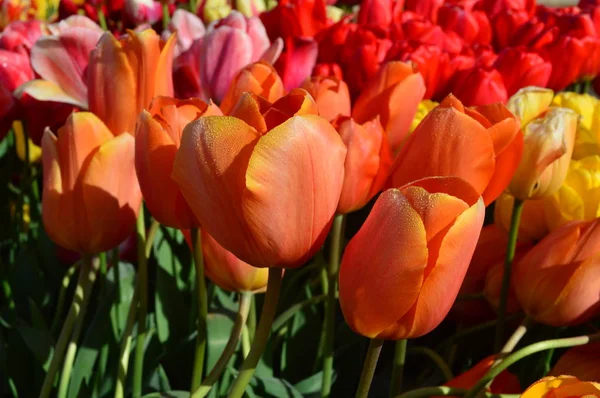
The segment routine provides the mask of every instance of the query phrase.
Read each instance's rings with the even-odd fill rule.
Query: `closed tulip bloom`
[[[343,255],[339,276],[340,304],[347,323],[356,332],[369,338],[388,339],[394,340],[419,337],[430,332],[444,319],[453,304],[465,275],[481,230],[484,214],[484,205],[478,193],[464,180],[454,177],[433,177],[416,181],[399,189],[389,189],[380,195],[367,219],[359,231],[350,241]]]
[[[186,125],[201,116],[216,115],[222,114],[218,107],[211,103],[206,103],[199,99],[179,100],[168,97],[156,97],[152,102],[148,111],[143,110],[138,120],[135,139],[135,162],[137,175],[145,202],[150,212],[158,222],[170,227],[182,229],[197,228],[199,224],[182,195],[179,188],[171,178],[171,173],[175,156],[180,144],[183,130]]]
[[[346,149],[338,133],[324,118],[316,115],[316,104],[304,90],[295,90],[272,104],[250,93],[245,94],[229,116],[216,116],[204,117],[189,124],[184,130],[181,145],[175,159],[172,177],[179,186],[187,202],[203,227],[224,247],[241,260],[258,267],[297,267],[305,263],[323,243],[331,224],[342,188]]]
[[[221,110],[226,114],[230,113],[244,92],[250,92],[265,98],[268,102],[273,102],[280,98],[284,95],[284,89],[282,81],[274,67],[265,61],[259,61],[243,68],[233,80],[224,98],[220,105]]]
[[[518,262],[514,265],[512,280],[518,299],[526,314],[541,323],[554,326],[564,326],[581,323],[597,314],[600,309],[600,286],[595,282],[600,276],[600,218],[592,221],[576,222],[570,223],[552,232],[532,249]]]
[[[133,134],[138,116],[142,110],[148,107],[153,98],[160,95],[173,96],[172,65],[173,51],[175,43],[175,35],[171,36],[165,43],[161,43],[160,37],[151,29],[137,33],[131,32],[124,38],[118,41],[111,33],[105,33],[101,38],[97,46],[91,55],[88,69],[89,79],[89,109],[101,119],[115,135],[125,132]]]
[[[519,200],[543,198],[556,192],[564,180],[572,156],[579,117],[575,112],[570,109],[561,107],[550,107],[553,95],[552,91],[533,87],[528,87],[518,91],[507,103],[507,108],[521,120],[521,124],[524,135],[524,147],[522,159],[507,190]]]
[[[500,52],[494,64],[494,66],[502,76],[508,97],[514,95],[521,87],[532,86],[545,87],[549,79],[553,65],[548,61],[544,60],[541,56],[533,52],[528,52],[525,48],[513,47],[509,47]]]
[[[575,376],[562,375],[557,377],[549,376],[541,379],[530,386],[521,396],[521,398],[592,398],[600,396],[600,384],[589,381],[581,381]]]
[[[333,123],[347,148],[345,163],[344,181],[340,198],[338,205],[337,212],[343,214],[360,209],[384,187],[392,162],[392,156],[385,132],[377,117],[361,125],[357,123],[352,119],[347,117],[338,119]]]
[[[384,128],[387,133],[392,151],[396,152],[409,132],[411,123],[417,110],[419,102],[423,99],[425,92],[425,86],[422,75],[414,71],[410,64],[394,61],[383,65],[376,76],[371,80],[356,101],[353,108],[352,117],[359,123],[364,123],[378,115]]]
[[[600,342],[596,342],[571,348],[564,354],[563,354],[550,371],[549,375],[556,376],[567,374],[574,376],[583,381],[593,381],[600,380]]]
[[[518,233],[518,242],[536,242],[546,236],[549,232],[549,228],[545,210],[546,204],[542,198],[537,200],[528,200],[524,202]],[[514,207],[514,197],[508,193],[504,193],[495,201],[494,214],[494,218],[495,224],[507,234],[510,228],[513,205]]]
[[[485,298],[492,308],[497,311],[499,307],[501,293],[502,289],[504,270],[505,268],[504,261],[499,261],[491,266],[486,275],[482,292]],[[508,292],[505,310],[507,314],[517,313],[521,311],[521,308],[512,285],[510,285]],[[525,245],[516,253],[513,261],[518,261],[526,252],[525,248],[529,248],[529,245]]]
[[[64,126],[58,130],[58,137],[47,129],[42,140],[43,166],[44,176],[42,210],[43,223],[48,234],[55,243],[71,250],[92,254],[108,250],[116,246],[129,236],[134,227],[141,200],[141,196],[134,168],[134,137],[129,134],[123,134],[115,137],[105,125],[93,113],[79,112],[71,115]]]
[[[307,91],[312,96],[316,103],[320,115],[327,119],[328,121],[332,121],[339,116],[350,116],[351,112],[351,105],[349,92],[347,84],[342,80],[332,77],[322,77],[318,76],[309,78],[305,80],[301,87]]]
[[[477,65],[469,69],[462,70],[457,72],[452,79],[451,88],[452,93],[458,97],[461,101],[470,106],[476,106],[492,104],[498,102],[505,103],[508,98],[507,91],[501,74],[495,69]]]
[[[450,95],[437,107],[430,112],[406,141],[399,154],[391,172],[389,184],[395,187],[401,186],[417,179],[433,176],[457,176],[469,182],[483,198],[487,205],[497,198],[509,183],[520,159],[522,148],[522,135],[514,116],[501,104],[494,104],[471,109],[463,107],[462,103]],[[434,154],[433,156],[424,156],[425,153]]]
[[[202,244],[204,259],[205,272],[207,277],[218,286],[226,290],[236,292],[253,292],[257,293],[264,292],[267,284],[268,274],[268,269],[254,267],[240,260],[230,252],[225,249],[213,238],[202,229]]]
[[[557,192],[545,200],[545,205],[546,215],[550,229],[555,229],[571,221],[578,220],[592,220],[600,216],[600,156],[595,155],[579,160],[571,160],[566,178]]]

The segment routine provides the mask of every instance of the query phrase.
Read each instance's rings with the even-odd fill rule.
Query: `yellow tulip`
[[[12,126],[15,137],[15,143],[17,155],[24,162],[26,159],[25,136],[22,123],[19,121],[15,121]],[[29,162],[33,163],[38,162],[41,158],[41,147],[34,144],[32,140],[28,138]]]
[[[231,13],[232,9],[228,2],[225,0],[208,0],[204,6],[203,15],[204,19],[207,23],[211,22],[227,17]]]
[[[565,107],[571,109],[581,116],[580,123],[577,131],[573,155],[573,159],[580,159],[592,155],[600,155],[600,105],[600,101],[596,98],[588,94],[580,94],[572,92],[561,92],[556,95],[553,101],[554,105]]]
[[[530,86],[521,89],[509,99],[506,106],[521,122],[521,128],[523,128],[530,122],[542,115],[549,108],[553,101],[554,93],[552,90],[543,88]]]
[[[571,160],[567,175],[564,182],[555,194],[545,199],[545,210],[549,227],[553,230],[573,220],[591,220],[600,216],[600,156],[596,155],[592,155],[580,160]]]
[[[421,101],[418,105],[417,111],[413,120],[410,127],[410,133],[412,133],[425,117],[429,112],[440,104],[436,102],[431,100],[425,100]]]

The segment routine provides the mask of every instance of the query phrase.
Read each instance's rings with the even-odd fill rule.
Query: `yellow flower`
[[[414,118],[410,127],[410,133],[412,133],[425,117],[429,112],[439,105],[437,102],[429,100],[422,100],[419,104]]]
[[[14,131],[17,156],[23,161],[25,161],[26,154],[25,147],[25,136],[22,123],[19,121],[15,121],[13,124],[13,131]],[[31,139],[28,139],[29,155],[29,161],[32,163],[38,162],[41,157],[41,148],[33,143]]]
[[[204,19],[207,23],[211,22],[227,17],[231,13],[232,9],[227,0],[209,0],[205,3],[203,13]]]
[[[573,376],[564,375],[556,377],[546,377],[532,384],[521,396],[521,398],[589,398],[598,397],[600,393],[600,384],[595,382],[581,381]]]
[[[521,89],[509,99],[506,106],[521,122],[521,128],[523,129],[526,125],[546,112],[552,103],[554,93],[552,90],[533,86],[529,86]]]
[[[556,193],[545,200],[545,210],[548,223],[551,230],[555,229],[573,220],[591,220],[600,216],[600,156],[596,155],[592,155],[579,160],[571,160],[567,175],[564,182]]]
[[[572,92],[561,92],[556,95],[553,101],[554,105],[570,108],[581,116],[580,123],[577,131],[573,155],[573,159],[581,159],[587,156],[598,154],[600,156],[600,105],[600,101],[596,98],[588,94],[580,94]]]
[[[56,19],[58,11],[59,0],[4,0],[0,2],[0,29],[1,29],[13,21],[22,21],[34,19],[50,21]]]

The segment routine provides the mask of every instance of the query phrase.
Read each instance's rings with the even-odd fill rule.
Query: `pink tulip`
[[[151,0],[125,0],[124,9],[124,15],[126,19],[136,25],[138,25],[146,22],[152,24],[158,21],[162,18],[162,8],[160,2]]]
[[[285,44],[286,48],[279,59],[275,66],[283,81],[286,90],[290,90],[294,88],[298,88],[310,75],[316,63],[318,52],[318,44],[314,39],[308,38],[287,38]]]
[[[206,31],[204,24],[200,18],[194,14],[183,9],[179,8],[174,13],[166,29],[162,33],[162,39],[167,40],[171,34],[177,32],[177,39],[176,46],[174,50],[174,56],[176,57],[190,49],[195,40],[202,38],[205,35]]]
[[[13,95],[14,90],[22,84],[34,78],[34,74],[30,66],[28,55],[4,50],[0,49],[0,140],[7,133],[11,126],[13,121],[18,117],[18,111],[17,102]]]
[[[37,20],[30,21],[16,21],[11,23],[4,29],[0,35],[0,49],[4,49],[13,52],[29,55],[30,51],[34,44],[42,34],[42,22]]]

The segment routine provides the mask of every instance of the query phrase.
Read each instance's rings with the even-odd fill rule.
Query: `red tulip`
[[[468,44],[478,43],[483,44],[489,44],[491,41],[492,33],[490,23],[486,15],[480,11],[470,9],[470,7],[462,7],[455,4],[447,3],[438,9],[437,23],[446,31],[451,31],[455,32]]]
[[[0,140],[10,129],[14,120],[18,118],[18,110],[16,98],[13,95],[14,90],[22,84],[33,79],[34,75],[29,63],[28,55],[15,52],[12,52],[0,49]]]
[[[421,16],[435,23],[437,22],[438,9],[444,4],[444,0],[405,0],[405,10],[412,11]]]
[[[581,74],[585,58],[587,56],[585,43],[581,40],[570,36],[565,35],[559,37],[557,40],[544,46],[540,53],[544,58],[552,63],[552,71],[547,86],[556,92],[562,90],[575,81]],[[566,58],[570,61],[565,62]]]
[[[528,52],[522,48],[505,48],[499,55],[494,66],[502,76],[508,97],[510,97],[517,92],[520,88],[530,86],[546,87],[552,70],[552,64],[537,54],[532,52]]]
[[[531,15],[526,10],[514,10],[506,9],[492,16],[489,15],[493,34],[493,43],[497,49],[502,49],[510,45],[516,44],[514,42],[515,38],[519,38],[520,29],[531,19]]]
[[[341,193],[346,149],[339,135],[324,118],[315,115],[316,105],[303,89],[294,91],[272,104],[252,94],[245,94],[229,116],[203,117],[184,128],[181,146],[176,156],[172,177],[179,186],[190,207],[206,231],[224,247],[241,260],[258,267],[297,267],[305,263],[323,243],[328,231]]]
[[[392,164],[392,155],[386,134],[377,117],[361,125],[357,123],[352,119],[341,117],[333,123],[347,148],[347,153],[345,161],[345,170],[343,186],[337,210],[338,213],[343,214],[360,209],[382,189],[388,176],[389,171]]]
[[[325,4],[324,0],[282,0],[277,3],[277,6],[270,10],[261,14],[260,17],[266,27],[269,37],[273,40],[279,37],[286,39],[303,37],[306,38],[312,38],[328,25]]]
[[[6,26],[0,35],[0,49],[8,50],[8,51],[20,53],[24,55],[29,55],[33,46],[42,34],[43,28],[42,22],[37,20],[32,20],[30,21],[15,21]]]
[[[508,185],[518,165],[523,150],[523,139],[517,119],[500,103],[470,109],[465,107],[453,96],[449,96],[437,107],[430,112],[407,140],[399,154],[391,172],[389,184],[396,187],[424,177],[437,176],[456,176],[467,180],[483,198],[487,205],[494,201]],[[427,152],[436,156],[424,156]]]
[[[507,90],[506,90],[502,76],[496,69],[477,66],[470,69],[457,72],[454,76],[451,83],[452,93],[464,103],[471,106],[476,106],[487,105],[499,102],[504,104],[508,99]]]
[[[342,259],[339,277],[340,304],[347,323],[356,332],[367,337],[393,340],[419,337],[432,331],[446,316],[458,292],[465,275],[483,223],[484,205],[476,191],[466,181],[453,177],[435,177],[417,181],[398,189],[390,189],[380,195],[366,221],[347,246]]]
[[[318,53],[318,44],[312,39],[288,38],[285,44],[286,48],[274,65],[282,79],[285,89],[288,90],[299,87],[305,79],[309,77],[317,59]]]
[[[385,0],[364,0],[361,4],[357,19],[358,24],[366,25],[370,24],[384,28],[387,28],[391,23],[395,13],[399,12],[403,1]]]

